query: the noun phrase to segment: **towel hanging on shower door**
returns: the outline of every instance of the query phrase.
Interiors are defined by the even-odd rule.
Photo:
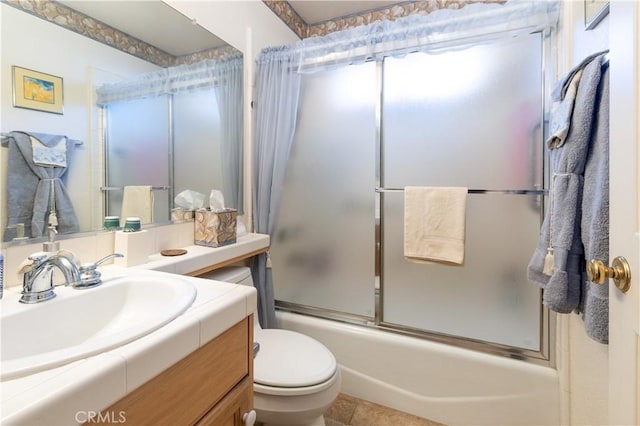
[[[147,185],[143,185],[141,186],[125,186],[124,188],[121,212],[121,225],[123,228],[127,217],[136,217],[140,218],[141,224],[153,223],[153,216],[154,200],[152,187]]]
[[[465,248],[465,228],[467,188],[457,187],[404,187],[404,255],[407,260],[420,263],[430,263],[435,262],[458,265],[463,264]]]

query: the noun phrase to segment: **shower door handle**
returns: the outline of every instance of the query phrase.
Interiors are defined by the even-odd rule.
[[[611,267],[608,267],[605,263],[600,260],[594,259],[588,261],[587,266],[587,274],[589,280],[597,284],[603,284],[607,279],[612,278],[617,288],[625,293],[629,290],[631,282],[631,270],[629,264],[625,258],[620,255],[613,260]]]

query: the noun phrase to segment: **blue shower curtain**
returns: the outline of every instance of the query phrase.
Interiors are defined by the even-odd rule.
[[[221,151],[223,170],[223,191],[227,205],[237,208],[239,214],[243,213],[242,196],[243,192],[242,173],[237,172],[242,169],[241,165],[243,141],[243,63],[242,56],[225,61],[220,61],[215,68],[218,83],[215,87],[216,99],[220,116],[222,136]]]
[[[293,140],[298,111],[298,105],[301,77],[296,71],[297,58],[291,46],[262,50],[257,62],[257,78],[254,108],[255,148],[254,157],[253,204],[254,231],[259,233],[268,234],[273,237],[276,225],[286,166]],[[254,284],[258,290],[258,312],[260,323],[263,328],[274,328],[275,322],[274,297],[271,270],[268,266],[268,254],[262,254],[255,258],[252,265]]]

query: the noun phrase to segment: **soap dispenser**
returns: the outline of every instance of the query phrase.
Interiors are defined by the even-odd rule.
[[[43,251],[49,253],[58,253],[60,245],[59,242],[55,241],[55,238],[58,232],[57,231],[58,222],[57,217],[55,205],[55,189],[53,179],[51,182],[50,203],[50,207],[48,221],[48,241],[43,243]]]
[[[48,229],[48,241],[43,243],[43,251],[49,253],[57,253],[60,249],[60,245],[58,241],[55,241],[55,236],[57,235],[57,231],[54,225],[50,222]]]

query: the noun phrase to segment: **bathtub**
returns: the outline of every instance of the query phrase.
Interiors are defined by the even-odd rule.
[[[334,353],[341,368],[343,393],[432,420],[449,425],[560,425],[560,391],[558,374],[555,369],[384,331],[282,311],[277,311],[277,320],[281,328],[297,331],[313,337],[324,344]]]

